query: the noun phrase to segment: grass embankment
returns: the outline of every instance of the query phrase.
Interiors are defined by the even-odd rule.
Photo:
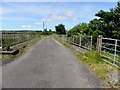
[[[18,53],[15,55],[2,55],[2,60],[9,60],[14,58],[20,55],[26,50],[30,49],[32,45],[33,45],[40,40],[45,37],[48,37],[46,35],[42,35],[42,36],[31,41],[27,44],[25,48],[23,48],[19,49],[19,53]]]
[[[79,53],[75,56],[77,56],[78,60],[82,61],[82,63],[83,63],[88,67],[91,72],[97,76],[98,76],[98,77],[102,83],[102,87],[107,88],[112,88],[110,87],[114,88],[120,88],[119,86],[120,84],[120,82],[115,83],[117,82],[109,82],[108,77],[114,78],[111,73],[114,71],[118,71],[119,70],[115,67],[103,61],[101,57],[98,57],[96,51],[90,51],[86,53],[82,53],[78,51],[77,52]],[[53,38],[65,46],[72,49],[77,50],[75,49],[70,46],[70,45],[65,42],[61,41],[63,40],[58,39],[55,37],[53,37]]]

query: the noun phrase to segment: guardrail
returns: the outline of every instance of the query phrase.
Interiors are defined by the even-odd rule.
[[[65,35],[57,35],[57,37],[65,41],[78,46],[89,50],[92,50],[92,36],[88,36],[74,35],[69,36]]]
[[[27,33],[2,33],[2,48],[4,48],[10,46],[14,46],[14,45],[22,43],[33,39],[40,36],[41,35]]]
[[[104,61],[118,68],[120,68],[120,40],[107,38],[101,38],[103,37],[99,35],[97,41],[97,50],[98,56],[101,56],[103,61]],[[57,38],[62,39],[62,40],[81,47],[83,48],[87,48],[86,49],[90,50],[94,49],[92,47],[92,43],[93,37],[91,36],[87,36],[73,35],[69,36],[65,35],[57,35]]]
[[[0,32],[0,50],[2,50],[2,32]]]

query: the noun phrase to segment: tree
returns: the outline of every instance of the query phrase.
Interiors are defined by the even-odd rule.
[[[55,26],[56,32],[58,34],[66,34],[65,25],[61,24],[57,25],[59,26]]]
[[[73,27],[73,28],[68,31],[67,30],[67,35],[79,35],[77,34],[82,35],[90,35],[96,38],[98,35],[102,35],[104,37],[119,39],[120,35],[120,1],[119,1],[116,6],[115,8],[112,8],[108,11],[107,12],[103,10],[97,11],[99,12],[94,15],[99,17],[99,19],[95,19],[91,20],[88,24],[84,23],[82,23]]]
[[[51,28],[50,30],[49,28],[49,32],[52,32]]]
[[[47,32],[47,28],[43,30],[45,31],[43,32]]]
[[[88,33],[88,25],[85,23],[81,23],[77,25],[72,28],[71,30],[67,31],[67,35],[70,35],[68,36],[73,35],[87,35]]]
[[[52,35],[52,30],[50,28],[48,33],[50,34],[48,35]]]
[[[101,10],[97,13],[94,15],[98,16],[101,24],[101,29],[100,30],[104,32],[107,38],[108,37],[115,38],[119,38],[120,36],[120,1],[116,4],[118,5],[114,8],[111,8],[110,11],[106,12],[102,10]]]

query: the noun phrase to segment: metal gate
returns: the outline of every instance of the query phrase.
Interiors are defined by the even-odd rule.
[[[120,40],[107,38],[102,38],[101,43],[101,53],[100,53],[104,61],[112,65],[118,67],[116,68],[120,68]]]

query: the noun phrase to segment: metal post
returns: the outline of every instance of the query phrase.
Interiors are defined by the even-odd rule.
[[[115,61],[116,57],[116,53],[117,45],[117,40],[115,40],[115,49],[114,56],[114,60],[113,64],[115,64],[115,63],[116,59]]]
[[[74,34],[73,36],[73,44],[74,42]]]
[[[71,43],[71,35],[69,38],[69,43]]]
[[[66,42],[68,42],[68,37],[66,35]]]
[[[22,43],[23,41],[23,34],[21,33]]]
[[[74,39],[76,45],[76,39],[77,39],[75,34],[75,41]]]
[[[91,46],[90,50],[92,50],[92,35],[91,38]]]
[[[67,36],[63,35],[64,43],[66,41],[66,37]]]
[[[66,42],[68,42],[68,37],[66,35]]]
[[[0,34],[0,40],[1,38],[0,43],[0,48],[1,50],[3,46],[2,45],[2,31]]]
[[[81,35],[80,37],[80,47],[81,45]]]
[[[78,35],[75,37],[77,37],[76,41],[77,45],[79,44],[78,41]]]
[[[64,36],[62,35],[61,35],[61,40],[65,41],[64,40]]]
[[[15,33],[13,33],[13,46],[15,43]]]
[[[68,41],[69,41],[70,44],[70,36]]]
[[[67,38],[64,34],[65,40],[66,43],[66,38]]]
[[[65,40],[67,43],[67,36],[65,36]]]
[[[30,34],[28,34],[28,40],[30,40]]]

